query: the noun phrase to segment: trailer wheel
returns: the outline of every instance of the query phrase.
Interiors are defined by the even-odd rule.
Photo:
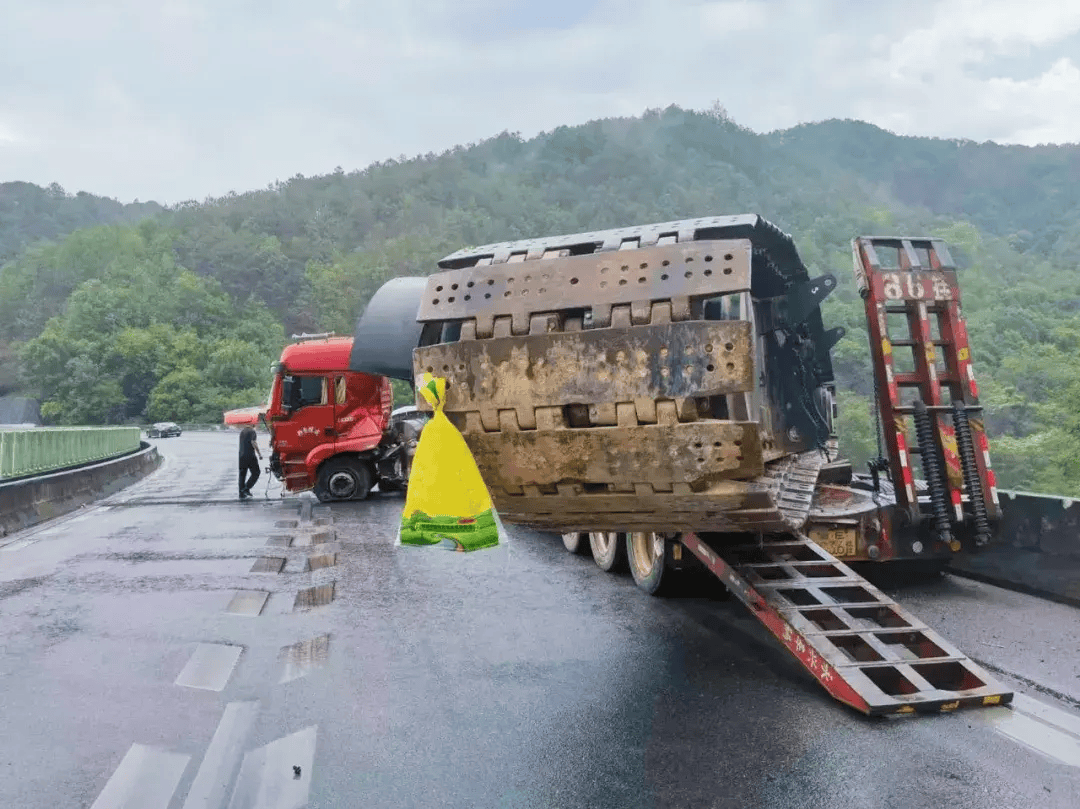
[[[671,578],[669,570],[665,577],[665,564],[667,553],[667,544],[664,534],[652,532],[633,532],[626,535],[626,551],[631,573],[637,586],[650,595],[662,595]]]
[[[589,542],[594,560],[601,569],[607,572],[621,572],[625,570],[627,565],[626,546],[623,538],[625,534],[617,532],[589,532]]]
[[[562,534],[563,544],[567,551],[576,555],[586,555],[592,552],[588,532],[571,532]]]
[[[349,458],[331,458],[320,467],[315,493],[319,500],[323,502],[349,500],[362,500],[367,498],[371,487],[371,473],[367,465],[360,461]]]

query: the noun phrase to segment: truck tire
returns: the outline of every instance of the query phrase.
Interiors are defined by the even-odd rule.
[[[331,458],[320,467],[315,493],[319,500],[323,502],[366,499],[371,490],[372,476],[367,464],[352,458]]]
[[[562,534],[563,543],[567,551],[576,555],[586,555],[592,552],[588,532],[571,532]]]
[[[607,572],[624,572],[627,566],[626,545],[623,539],[624,534],[617,532],[589,532],[589,542],[594,560],[601,569]]]
[[[634,532],[626,534],[625,545],[629,568],[637,586],[650,595],[662,595],[671,579],[671,571],[666,571],[667,543],[663,534],[651,532]]]

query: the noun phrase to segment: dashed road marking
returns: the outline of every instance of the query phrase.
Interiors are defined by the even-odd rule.
[[[133,744],[90,809],[168,809],[174,793],[191,757],[139,744]]]
[[[1069,766],[1080,768],[1080,717],[1022,694],[1016,693],[1011,707],[991,708],[977,712],[979,719],[1007,737]]]
[[[282,557],[260,557],[253,565],[250,571],[252,573],[271,573],[276,574],[281,573],[286,563],[286,559]]]
[[[269,592],[263,591],[237,590],[226,609],[229,613],[254,617],[260,615],[269,597]]]
[[[316,742],[316,725],[277,740],[245,755],[229,809],[300,809],[308,804]]]
[[[174,683],[178,685],[205,690],[222,691],[226,686],[244,648],[240,646],[206,643],[200,643]]]
[[[243,746],[258,713],[259,705],[257,701],[228,703],[211,741],[184,804],[184,809],[218,809],[223,806],[243,751]]]

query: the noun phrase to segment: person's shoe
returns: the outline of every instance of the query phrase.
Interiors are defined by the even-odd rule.
[[[244,500],[253,496],[248,489],[244,489],[240,491],[239,499]]]

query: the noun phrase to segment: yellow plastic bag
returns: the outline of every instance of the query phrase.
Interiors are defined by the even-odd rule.
[[[458,551],[468,551],[497,546],[499,531],[489,493],[473,457],[463,437],[443,413],[447,380],[425,373],[418,389],[435,410],[434,416],[422,431],[412,463],[401,527],[400,538],[402,544],[417,545],[450,544]]]

